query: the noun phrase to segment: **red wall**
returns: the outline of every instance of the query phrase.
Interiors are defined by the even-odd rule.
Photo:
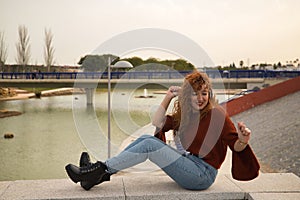
[[[224,107],[226,106],[227,113],[231,116],[235,115],[251,108],[269,101],[271,101],[292,93],[296,92],[300,90],[300,76],[295,78],[294,78],[266,88],[259,91],[248,94],[236,99],[234,99],[228,102],[224,105]]]

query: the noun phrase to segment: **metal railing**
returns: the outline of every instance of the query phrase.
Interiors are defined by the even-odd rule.
[[[0,79],[107,79],[108,75],[107,72],[23,72],[2,72],[0,75]],[[206,72],[210,78],[291,78],[295,77],[300,76],[300,71],[284,71],[262,70],[232,70],[228,71],[226,70],[222,71],[216,70],[206,70]],[[181,79],[192,71],[130,71],[128,72],[111,72],[111,78],[114,79],[169,79]]]

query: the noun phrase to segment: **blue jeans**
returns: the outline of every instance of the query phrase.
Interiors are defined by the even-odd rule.
[[[143,162],[148,159],[154,163],[158,166],[169,176],[178,184],[182,187],[186,189],[195,190],[202,190],[206,189],[212,185],[215,180],[217,174],[217,170],[197,156],[189,155],[182,155],[175,149],[167,145],[159,139],[153,136],[147,135],[143,135],[137,139],[129,145],[118,155],[109,159],[105,162],[108,168],[108,172],[112,174],[116,173],[121,170],[128,168]]]

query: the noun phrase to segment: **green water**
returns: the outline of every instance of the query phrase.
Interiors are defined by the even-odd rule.
[[[95,96],[95,107],[86,107],[85,103],[76,107],[76,102],[81,100],[85,101],[85,95],[46,97],[39,99],[34,99],[0,102],[0,109],[4,109],[18,111],[22,112],[22,115],[4,118],[0,118],[0,181],[10,180],[49,179],[65,178],[66,174],[64,170],[64,166],[69,163],[78,163],[80,155],[82,151],[88,151],[93,154],[93,160],[98,159],[105,160],[107,157],[107,126],[108,122],[107,109],[107,92],[99,91]],[[112,94],[111,149],[112,156],[117,153],[123,141],[132,133],[151,121],[150,116],[151,109],[158,105],[163,97],[163,95],[155,95],[155,98],[146,99],[135,97],[142,94],[143,90],[132,91],[124,91],[120,93],[116,92]],[[8,132],[14,133],[14,139],[4,139],[3,135]]]

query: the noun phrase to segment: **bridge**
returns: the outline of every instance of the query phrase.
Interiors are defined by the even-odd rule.
[[[108,76],[107,72],[0,72],[0,79],[107,79]],[[285,71],[263,70],[208,70],[204,70],[208,75],[211,79],[220,78],[268,78],[292,78],[300,76],[300,71]],[[169,71],[129,71],[123,72],[117,71],[111,72],[111,79],[119,79],[121,78],[126,79],[171,79],[182,78],[192,71],[177,71],[171,70]]]
[[[23,72],[25,73],[17,72],[2,72],[0,75],[0,87],[38,88],[51,88],[72,87],[85,88],[87,92],[87,97],[92,95],[95,88],[97,87],[106,88],[108,81],[108,76],[107,72]],[[300,76],[300,71],[280,71],[258,70],[232,70],[228,71],[210,70],[205,71],[211,79],[214,88],[239,89],[247,89],[249,85],[261,84],[267,79],[290,78]],[[192,71],[129,71],[127,72],[111,72],[111,83],[113,87],[116,84],[121,84],[125,87],[133,87],[142,86],[148,84],[159,84],[167,87],[171,85],[179,85],[183,82],[183,77]]]

